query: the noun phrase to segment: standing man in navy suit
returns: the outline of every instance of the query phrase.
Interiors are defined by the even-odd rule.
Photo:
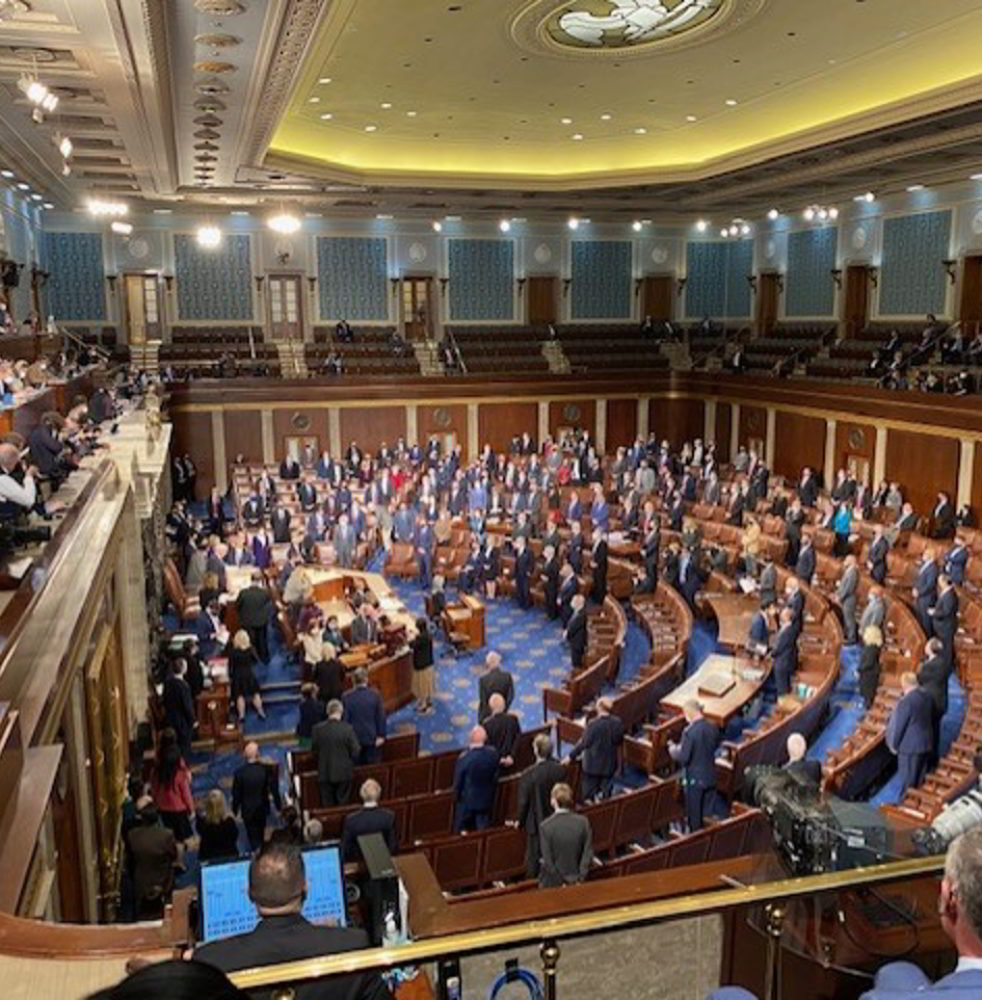
[[[459,833],[465,829],[483,830],[489,826],[493,809],[499,766],[499,755],[495,748],[487,745],[487,733],[480,724],[471,730],[469,748],[457,760],[453,784],[456,807],[455,811],[454,830]]]
[[[874,531],[874,537],[869,549],[867,561],[867,566],[873,579],[882,586],[885,582],[887,570],[887,554],[889,550],[889,543],[881,525],[877,525]]]
[[[534,568],[534,557],[532,553],[527,547],[526,538],[522,535],[518,535],[515,539],[515,557],[514,574],[516,598],[520,607],[525,610],[532,606],[532,601],[530,588],[531,584],[530,578]]]
[[[949,674],[954,666],[954,641],[958,626],[959,601],[955,588],[948,575],[942,574],[938,576],[938,596],[934,607],[930,609],[934,633],[942,642],[942,654]]]
[[[620,718],[611,714],[612,702],[605,696],[597,701],[597,716],[588,723],[583,736],[570,752],[567,762],[583,756],[583,798],[585,802],[609,797],[612,789],[613,779],[618,767],[618,750],[624,738],[624,727]]]
[[[941,721],[948,708],[948,682],[949,672],[943,658],[942,642],[936,637],[931,639],[925,644],[924,659],[917,673],[917,680],[920,686],[929,692],[932,698],[933,708],[932,720],[933,726],[933,744],[929,765],[935,768],[940,756]]]
[[[969,550],[963,535],[957,534],[952,548],[945,554],[943,570],[955,585],[963,585],[965,576],[966,566],[969,556]]]
[[[913,586],[913,595],[915,602],[916,616],[926,636],[930,637],[933,631],[930,610],[935,604],[937,600],[937,586],[939,573],[933,548],[925,548],[919,568]]]
[[[716,726],[703,716],[700,703],[693,699],[684,704],[683,711],[687,724],[679,743],[669,742],[668,749],[670,756],[683,767],[686,815],[689,831],[693,833],[702,828],[705,815],[711,811],[715,800],[716,786],[715,754],[719,741],[719,732]]]
[[[587,615],[585,609],[585,599],[582,594],[577,594],[572,597],[571,604],[572,614],[566,627],[564,635],[570,647],[571,657],[571,666],[575,672],[582,668],[588,642],[588,628]]]
[[[778,696],[790,693],[792,677],[797,663],[797,634],[795,630],[791,609],[787,607],[780,612],[780,627],[775,638],[773,650],[773,668],[777,692]]]
[[[908,788],[919,786],[926,772],[933,746],[933,702],[930,692],[918,686],[916,674],[905,672],[901,678],[902,696],[891,714],[886,731],[886,740],[889,750],[898,757],[898,770],[902,785],[900,796],[904,795]]]
[[[353,727],[361,748],[358,764],[368,764],[377,763],[380,758],[381,748],[385,741],[386,727],[386,718],[382,698],[379,692],[368,685],[368,672],[363,666],[354,672],[354,688],[343,696],[344,718]]]
[[[592,585],[591,598],[595,603],[602,604],[607,595],[608,547],[605,530],[594,528],[595,537],[592,548]]]
[[[816,557],[811,536],[805,534],[802,539],[795,567],[796,576],[804,583],[810,585],[814,576],[816,565]]]
[[[417,529],[416,544],[419,569],[419,581],[422,588],[426,589],[430,587],[435,546],[435,537],[433,529],[425,516],[420,515],[417,520]]]

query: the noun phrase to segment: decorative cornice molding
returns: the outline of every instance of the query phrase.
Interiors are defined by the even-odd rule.
[[[168,0],[143,0],[142,5],[143,20],[155,86],[156,108],[160,118],[159,132],[164,143],[166,159],[166,174],[164,186],[169,194],[176,188],[179,179],[177,152],[177,123],[174,112],[174,85],[171,61],[173,36],[168,24]]]

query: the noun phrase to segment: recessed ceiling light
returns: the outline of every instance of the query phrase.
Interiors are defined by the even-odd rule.
[[[584,137],[582,133],[575,133],[571,135],[571,139],[577,141],[582,140]]]
[[[387,110],[392,108],[392,103],[390,102],[382,102],[380,106],[381,106],[382,109],[386,109]]]
[[[436,232],[441,232],[443,227],[441,222],[435,220],[432,224],[432,229]]]
[[[978,181],[982,180],[982,173],[975,173],[970,176],[971,181],[972,180]]]
[[[915,192],[919,191],[924,190],[925,185],[917,183],[907,186],[906,190],[909,192]]]
[[[575,217],[570,217],[567,222],[567,225],[570,230],[574,230],[578,229],[579,225],[579,219]]]
[[[685,120],[690,123],[695,122],[698,120],[697,116],[695,115],[689,114],[691,115],[687,115]]]
[[[378,126],[374,124],[369,124],[364,127],[364,131],[369,132],[374,132],[377,130]]]
[[[417,112],[415,110],[411,110],[406,112],[407,117],[415,117],[417,116]]]
[[[329,84],[333,81],[331,77],[322,77],[317,80],[318,84]]]
[[[45,209],[54,209],[54,204],[50,202],[44,202],[42,206]]]
[[[506,219],[500,220],[498,225],[501,232],[509,232],[511,227],[510,221]]]
[[[647,133],[647,129],[644,127],[637,127],[633,130],[635,134],[642,135]]]
[[[308,103],[310,103],[315,104],[320,102],[320,97],[316,96],[313,96],[308,99]]]
[[[33,193],[30,195],[31,199],[38,201],[42,200],[43,196],[41,194],[37,193]]]
[[[320,114],[320,118],[323,120],[331,120],[333,117],[333,113],[328,112]]]
[[[24,182],[20,182],[16,185],[19,190],[25,191],[29,190],[29,185]]]
[[[229,215],[236,216],[249,216],[251,213],[247,210],[232,210]]]
[[[736,99],[726,99],[725,102],[726,106],[732,107],[737,106],[738,102]]]
[[[382,221],[390,220],[394,217],[390,214],[384,213],[379,213],[376,215],[376,219]]]
[[[863,194],[854,196],[853,200],[856,202],[863,202],[870,203],[875,201],[875,193],[868,191]]]
[[[568,117],[561,117],[560,122],[565,125],[572,124],[572,118]]]
[[[775,220],[779,217],[780,213],[778,209],[773,208],[768,211],[767,216],[771,221]]]
[[[612,114],[608,113],[604,113],[599,116],[602,121],[608,121],[612,119]]]
[[[153,214],[162,214],[160,215],[168,214],[172,214],[172,209],[166,208],[159,208],[153,210]]]
[[[642,222],[639,220],[635,220],[632,224],[632,229],[636,232],[641,231],[642,227]]]
[[[461,221],[461,215],[445,215],[444,220],[451,222],[457,222]]]
[[[709,223],[707,220],[701,219],[696,222],[695,226],[698,232],[704,232],[708,229]]]
[[[0,171],[0,176],[9,179],[15,176],[12,170],[5,169]]]

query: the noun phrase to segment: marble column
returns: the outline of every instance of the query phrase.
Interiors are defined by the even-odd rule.
[[[467,451],[468,461],[473,461],[477,459],[480,451],[479,438],[479,424],[478,403],[469,403],[467,406]]]
[[[765,461],[770,468],[774,464],[776,428],[776,407],[768,407],[766,421],[765,452]]]
[[[261,409],[261,422],[262,452],[264,464],[273,464],[276,460],[276,454],[272,411],[267,408]]]
[[[638,398],[637,407],[637,418],[636,422],[637,432],[637,436],[644,440],[646,439],[649,433],[649,399],[643,396]]]
[[[826,433],[824,459],[824,482],[827,489],[831,489],[835,481],[836,450],[836,440],[837,420],[830,418],[826,418]]]
[[[884,479],[886,475],[887,428],[877,424],[873,465],[872,484],[875,489]]]
[[[343,453],[341,437],[340,418],[340,413],[339,408],[335,406],[328,407],[328,431],[329,445],[332,455],[336,457],[341,457]]]
[[[418,442],[417,408],[415,404],[407,404],[405,408],[406,412],[406,442],[408,446],[412,446]]]
[[[704,445],[715,440],[715,432],[717,412],[717,404],[715,400],[706,400],[704,406],[704,416],[703,439]]]
[[[220,492],[224,495],[228,487],[228,468],[225,444],[225,434],[224,411],[220,409],[214,409],[211,414],[213,455],[213,465],[216,485]]]
[[[537,426],[537,441],[540,445],[549,434],[549,403],[545,401],[538,401]]]
[[[732,462],[738,452],[739,444],[740,404],[734,402],[731,406],[730,450],[730,461]]]
[[[607,414],[607,403],[606,399],[600,398],[596,400],[596,412],[595,435],[596,449],[598,454],[603,454],[606,450]]]
[[[960,444],[960,458],[957,489],[957,507],[971,504],[974,473],[975,447],[975,441],[971,439],[961,439]]]

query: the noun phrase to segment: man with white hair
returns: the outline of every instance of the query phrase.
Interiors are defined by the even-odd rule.
[[[613,779],[618,767],[618,752],[624,737],[624,727],[621,719],[611,714],[612,702],[609,697],[601,697],[597,703],[597,715],[587,725],[583,736],[570,752],[568,760],[575,760],[583,755],[583,801],[588,802],[609,797],[612,791]]]
[[[795,732],[788,737],[786,746],[788,755],[788,760],[783,769],[793,777],[800,785],[812,788],[817,791],[821,783],[822,775],[822,767],[819,761],[806,759],[807,745],[806,739],[802,734]]]
[[[931,997],[943,997],[947,1000],[974,1000],[982,995],[982,827],[975,827],[955,839],[948,848],[938,904],[941,927],[954,946],[959,960],[953,972],[932,984],[918,967],[909,962],[888,963],[877,972],[873,989],[863,994],[861,1000],[920,1000]]]
[[[21,474],[20,453],[15,445],[3,442],[0,446],[0,520],[12,520],[19,516],[27,514],[35,505],[37,498],[35,479],[37,472],[35,466],[30,466]]]
[[[683,782],[685,797],[685,808],[689,832],[693,833],[702,828],[706,814],[713,811],[716,797],[716,782],[715,755],[720,737],[719,731],[713,723],[704,717],[701,704],[696,699],[691,699],[683,705],[683,713],[687,724],[678,743],[669,742],[668,751],[671,758],[683,767]]]
[[[483,722],[491,714],[490,703],[491,694],[500,693],[504,699],[506,709],[510,706],[514,698],[514,683],[512,675],[501,667],[501,655],[492,649],[486,656],[486,670],[479,680],[479,698],[478,721]]]
[[[494,747],[487,745],[487,734],[482,725],[477,725],[471,731],[468,750],[459,757],[455,766],[454,783],[455,812],[454,831],[458,833],[466,829],[482,830],[490,825],[499,770],[499,755]]]

